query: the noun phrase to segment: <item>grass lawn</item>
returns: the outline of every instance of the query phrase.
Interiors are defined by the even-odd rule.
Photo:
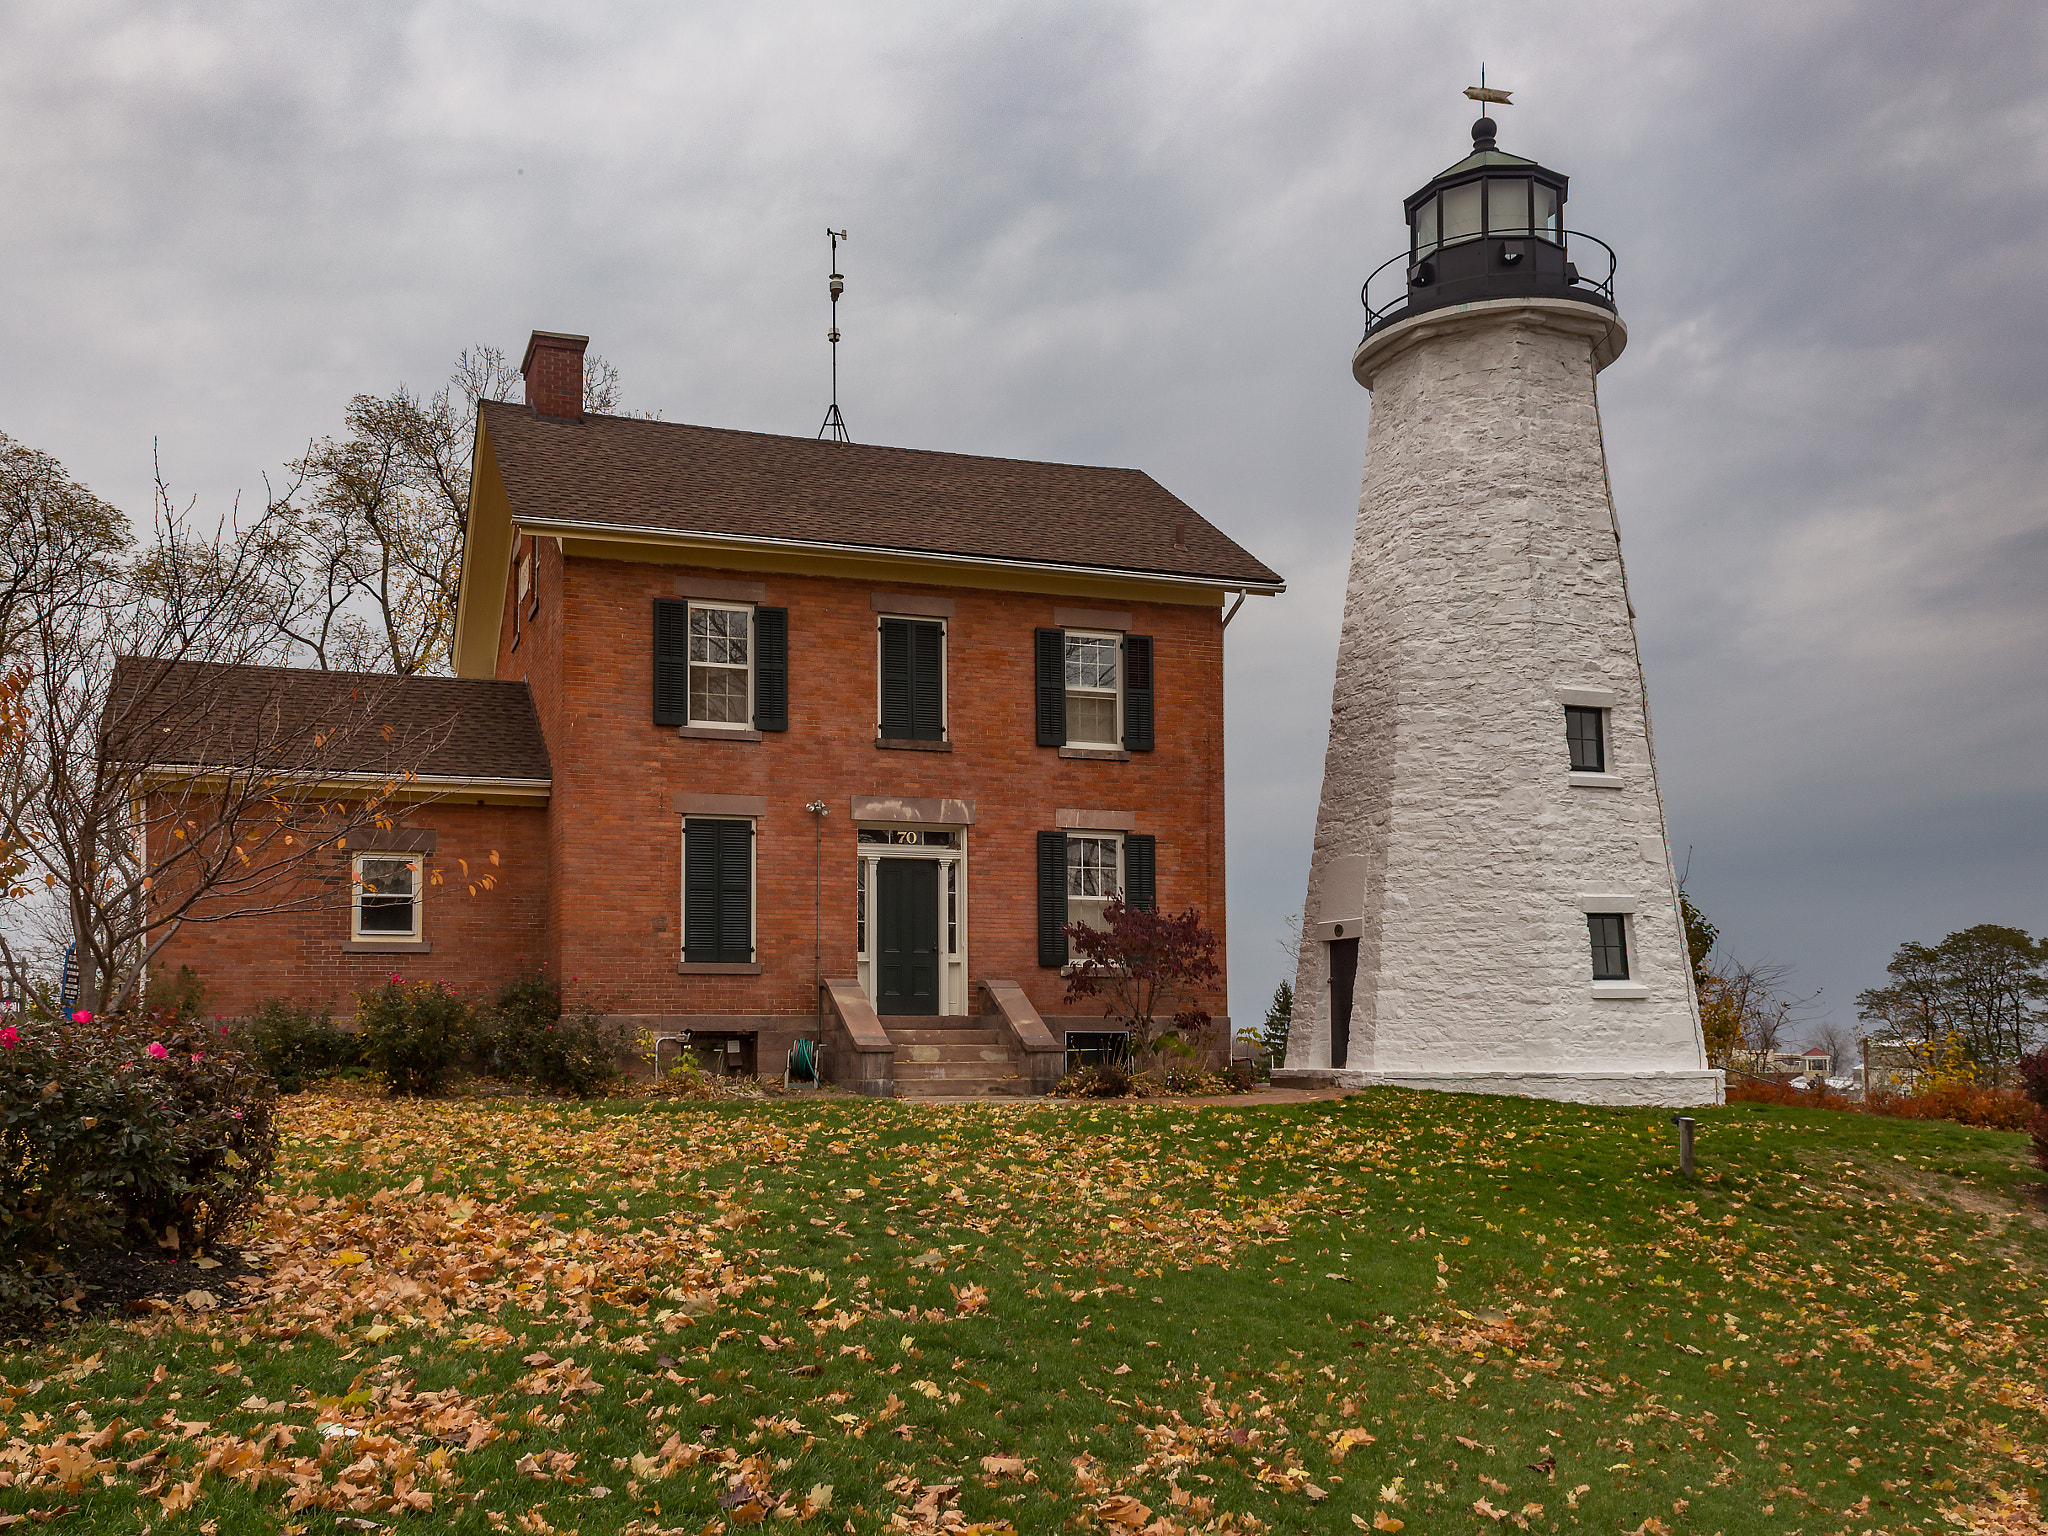
[[[2048,1241],[2020,1136],[1823,1112],[1742,1107],[1699,1111],[1699,1176],[1681,1178],[1668,1114],[1378,1090],[1345,1100],[1284,1106],[922,1105],[851,1100],[573,1105],[474,1099],[418,1104],[322,1093],[287,1101],[288,1150],[246,1250],[265,1267],[256,1287],[76,1329],[0,1356],[7,1420],[0,1508],[90,1530],[300,1533],[374,1529],[712,1533],[756,1524],[801,1531],[1556,1531],[2038,1531],[2048,1464]]]

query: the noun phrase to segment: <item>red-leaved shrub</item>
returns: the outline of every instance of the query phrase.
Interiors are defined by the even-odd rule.
[[[2034,1121],[2031,1127],[2034,1157],[2038,1167],[2048,1172],[2048,1045],[2022,1057],[2020,1065],[2025,1092],[2035,1107]]]
[[[1736,1076],[1730,1073],[1725,1093],[1728,1103],[1756,1103],[1818,1109],[1844,1110],[1855,1108],[1853,1101],[1822,1086],[1808,1089],[1799,1089],[1778,1081]]]
[[[2023,1093],[2009,1089],[1994,1089],[1976,1085],[1954,1083],[1910,1093],[1875,1092],[1867,1097],[1866,1112],[1885,1116],[1923,1120],[1946,1120],[1965,1125],[2005,1131],[2027,1131],[2032,1125],[2036,1108]]]

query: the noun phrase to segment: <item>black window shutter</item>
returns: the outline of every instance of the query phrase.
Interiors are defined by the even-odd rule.
[[[1035,704],[1036,744],[1040,746],[1065,746],[1066,740],[1064,630],[1056,628],[1037,628],[1035,632]]]
[[[685,821],[684,874],[684,960],[689,963],[748,963],[752,961],[752,823],[744,821],[694,819]]]
[[[901,619],[882,619],[880,623],[879,659],[880,675],[880,735],[887,738],[909,738],[912,733],[910,641],[910,624]]]
[[[1154,751],[1154,653],[1152,636],[1126,635],[1123,642],[1125,681],[1124,714],[1124,747],[1130,751]]]
[[[937,741],[944,738],[943,697],[943,627],[934,623],[918,623],[910,626],[912,669],[912,735],[915,739]]]
[[[719,883],[717,912],[720,960],[729,963],[748,963],[754,959],[752,940],[752,906],[751,893],[753,825],[748,821],[719,822]]]
[[[1065,931],[1068,922],[1066,833],[1057,831],[1037,833],[1039,965],[1043,967],[1056,968],[1064,965],[1068,958],[1068,941]]]
[[[684,961],[700,963],[716,959],[718,948],[719,841],[718,822],[686,821],[684,827]]]
[[[783,608],[758,607],[754,611],[754,729],[761,731],[787,731],[788,725],[788,610]]]
[[[653,719],[655,724],[677,726],[686,724],[688,717],[688,647],[689,639],[688,602],[683,600],[655,599],[654,606],[653,682]]]
[[[1157,910],[1156,873],[1156,838],[1152,835],[1126,834],[1124,839],[1125,885],[1124,893],[1125,905],[1134,909]]]

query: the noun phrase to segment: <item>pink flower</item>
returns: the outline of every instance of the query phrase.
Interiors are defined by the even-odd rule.
[[[79,1010],[72,1015],[72,1021],[81,1024],[90,1023],[94,1016],[89,1010]]]
[[[17,1046],[19,1038],[18,1030],[13,1024],[0,1029],[0,1048],[13,1049]]]
[[[231,1111],[233,1119],[240,1120],[244,1118],[244,1113],[238,1109]]]
[[[127,1071],[132,1070],[134,1064],[132,1062],[124,1061],[118,1065],[117,1070],[122,1071]]]
[[[219,1033],[225,1036],[229,1033],[229,1027],[224,1024],[220,1026]]]
[[[403,978],[397,973],[392,973],[389,980],[393,984],[400,984]]]
[[[195,1065],[204,1059],[204,1053],[193,1053],[191,1056],[191,1060]]]
[[[159,1042],[152,1041],[148,1047],[148,1054],[154,1059],[161,1060],[166,1059],[169,1054],[167,1048]]]

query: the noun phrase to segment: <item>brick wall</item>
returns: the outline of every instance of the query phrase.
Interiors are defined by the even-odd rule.
[[[1163,908],[1199,907],[1219,938],[1224,935],[1222,631],[1214,608],[1129,604],[1134,632],[1155,637],[1156,749],[1125,762],[1069,759],[1034,744],[1032,635],[1073,598],[767,574],[765,603],[790,610],[790,729],[755,742],[691,739],[652,723],[652,601],[674,596],[677,576],[745,580],[747,573],[565,557],[553,539],[519,540],[506,596],[497,675],[528,683],[552,759],[553,795],[547,810],[434,803],[414,809],[405,825],[439,832],[424,923],[431,956],[346,955],[347,910],[189,926],[164,956],[201,972],[217,1012],[236,1013],[273,994],[348,1008],[351,989],[392,973],[492,988],[521,964],[544,959],[564,980],[569,1006],[660,1018],[782,1015],[769,1029],[790,1034],[813,1009],[813,894],[820,900],[825,974],[854,974],[855,831],[848,805],[853,795],[970,799],[977,810],[966,844],[969,976],[1017,980],[1043,1014],[1070,1014],[1058,974],[1037,966],[1035,838],[1063,807],[1133,812],[1137,830],[1158,838],[1158,898]],[[681,819],[673,807],[677,792],[765,796],[769,810],[758,823],[756,927],[760,975],[680,975]],[[875,746],[876,589],[953,599],[947,646],[948,752],[893,751]],[[535,552],[538,614],[511,622],[518,553]],[[457,879],[462,857],[478,868],[499,850],[498,886],[471,897]],[[828,803],[820,850],[806,801]],[[1226,990],[1220,985],[1207,1004],[1221,1014]]]
[[[406,830],[434,830],[437,848],[425,857],[421,931],[431,953],[367,954],[346,952],[351,933],[349,853],[331,851],[313,855],[301,864],[298,891],[318,894],[319,909],[187,923],[159,956],[159,975],[189,964],[206,984],[206,1010],[228,1016],[245,1015],[266,997],[324,1006],[339,1017],[352,1013],[354,989],[375,986],[395,972],[411,980],[444,980],[456,987],[492,990],[522,967],[543,957],[543,909],[548,873],[545,811],[537,808],[466,805],[443,801],[415,806],[402,821]],[[464,874],[462,860],[473,874],[496,877],[490,888]]]
[[[1131,811],[1158,843],[1158,894],[1162,907],[1198,906],[1220,937],[1224,929],[1222,631],[1215,609],[1163,604],[1130,606],[1134,631],[1156,638],[1156,750],[1124,762],[1068,759],[1034,744],[1032,631],[1055,623],[1053,596],[765,574],[765,603],[790,610],[790,729],[755,742],[690,739],[651,722],[653,601],[674,595],[678,575],[730,580],[747,573],[559,557],[542,563],[543,610],[562,604],[560,629],[539,629],[501,659],[501,675],[529,677],[553,757],[551,937],[577,1004],[615,1013],[662,1015],[810,1014],[813,1004],[814,825],[804,803],[825,800],[822,857],[823,965],[828,976],[854,972],[855,833],[848,806],[853,794],[973,800],[977,815],[966,839],[970,976],[1016,979],[1041,1012],[1065,1012],[1059,976],[1037,965],[1035,838],[1061,807]],[[758,824],[756,911],[759,976],[678,975],[681,860],[677,791],[765,796],[770,809]],[[875,746],[876,589],[954,599],[947,640],[948,752],[889,751]]]

